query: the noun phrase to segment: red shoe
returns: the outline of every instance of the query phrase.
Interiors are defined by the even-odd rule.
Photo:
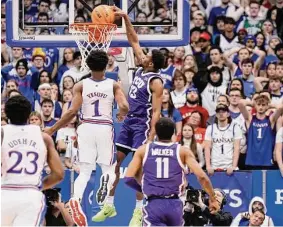
[[[71,198],[70,201],[69,200],[72,216],[72,218],[76,225],[80,227],[84,227],[88,226],[87,219],[81,207],[80,203],[77,199]]]

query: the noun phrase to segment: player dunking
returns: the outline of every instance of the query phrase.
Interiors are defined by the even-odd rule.
[[[138,61],[142,66],[136,71],[135,76],[129,91],[128,98],[130,109],[128,114],[122,126],[118,139],[116,143],[117,147],[117,163],[116,170],[117,178],[116,185],[118,182],[120,165],[127,155],[129,153],[136,150],[141,145],[153,140],[155,135],[155,124],[160,117],[161,111],[163,88],[163,84],[159,72],[160,68],[164,68],[165,59],[163,55],[160,51],[156,50],[151,51],[149,54],[145,55],[140,47],[138,37],[133,27],[127,14],[123,12],[118,8],[114,6],[115,14],[116,16],[123,17],[125,22],[128,41],[132,47]],[[111,192],[103,208],[92,220],[97,222],[100,221],[104,221],[107,217],[111,217],[112,213],[116,213],[115,208],[113,204],[115,187]],[[137,195],[136,208],[132,219],[129,226],[140,226],[142,218],[143,195],[139,193]]]
[[[210,199],[210,210],[214,212],[218,211],[219,207],[213,188],[209,179],[199,165],[191,151],[177,143],[172,142],[172,137],[175,130],[175,124],[170,118],[161,118],[156,124],[156,133],[158,138],[158,142],[149,143],[138,148],[134,155],[133,159],[128,167],[125,178],[125,183],[134,189],[144,193],[146,200],[146,204],[143,210],[143,226],[183,226],[183,203],[179,198],[183,184],[184,171],[186,166],[196,175],[200,183],[208,194]],[[140,183],[134,178],[138,176],[140,169],[142,169],[142,179]]]
[[[64,176],[64,172],[62,164],[51,137],[45,133],[42,133],[40,127],[35,125],[27,125],[28,118],[31,112],[31,105],[25,97],[21,96],[16,96],[11,98],[6,102],[5,111],[8,118],[11,124],[2,127],[1,136],[2,140],[1,159],[2,172],[1,195],[2,199],[1,204],[1,226],[40,226],[45,214],[45,197],[40,188],[44,190],[52,187],[60,182]],[[46,177],[42,181],[41,176],[46,160],[52,172]]]
[[[109,193],[112,185],[115,180],[116,151],[114,141],[114,132],[112,116],[113,103],[115,99],[119,107],[119,112],[117,115],[118,120],[122,120],[128,111],[128,103],[124,94],[119,84],[111,79],[105,78],[105,71],[108,61],[108,56],[104,51],[94,50],[88,56],[86,62],[91,71],[91,75],[74,85],[74,97],[70,108],[55,125],[48,129],[49,135],[53,133],[66,125],[76,116],[77,112],[81,109],[81,120],[82,124],[77,128],[80,171],[80,173],[74,184],[74,196],[70,201],[73,219],[78,226],[87,226],[87,221],[80,205],[81,200],[88,181],[97,162],[101,166],[102,172],[101,184],[97,193],[98,203],[102,204]],[[112,216],[117,215],[114,212]]]

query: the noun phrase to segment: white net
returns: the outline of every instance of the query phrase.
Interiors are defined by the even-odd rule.
[[[82,55],[81,72],[86,72],[86,73],[90,71],[87,65],[86,64],[86,60],[89,54],[92,50],[102,50],[106,52],[108,51],[111,42],[114,34],[117,28],[118,27],[114,24],[98,24],[76,23],[78,24],[74,24],[70,25],[70,29],[69,30],[70,32],[74,37],[78,47]]]

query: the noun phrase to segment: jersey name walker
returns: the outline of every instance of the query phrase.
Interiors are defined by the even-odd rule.
[[[269,117],[267,117],[262,120],[256,118],[256,116],[253,116],[250,126],[248,130],[247,150],[246,165],[257,166],[272,166],[272,158],[273,150],[274,146],[275,134],[272,128],[271,127],[271,123],[269,119]]]
[[[153,196],[169,196],[174,194],[179,195],[181,186],[183,182],[184,167],[180,159],[180,145],[176,143],[169,143],[154,142],[147,145],[146,150],[145,156],[143,162],[143,167],[142,190],[146,197]]]
[[[87,123],[102,124],[113,123],[112,117],[112,113],[114,100],[114,80],[107,78],[103,80],[99,81],[93,80],[92,78],[88,78],[83,80],[83,90],[82,95],[83,101],[81,109],[81,120]]]
[[[151,101],[151,97],[152,95],[150,89],[150,84],[151,80],[155,78],[159,78],[162,80],[159,73],[147,72],[149,73],[143,73],[143,68],[140,68],[136,71],[134,79],[131,86],[130,87],[128,95],[128,100],[130,109],[128,115],[140,116],[141,117],[150,115],[152,106]]]
[[[41,185],[41,176],[44,165],[46,161],[47,150],[41,133],[40,127],[35,125],[6,125],[2,127],[4,133],[4,137],[2,143],[2,148],[1,152],[2,160],[2,188],[9,187],[15,188],[28,187],[32,187],[39,188]]]

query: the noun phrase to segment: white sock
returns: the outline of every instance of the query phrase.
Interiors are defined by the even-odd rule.
[[[143,200],[136,200],[136,208],[140,208],[139,209],[143,208]]]
[[[106,204],[113,205],[114,203],[114,196],[108,196],[106,200]]]
[[[92,171],[93,168],[91,164],[85,163],[80,163],[80,173],[76,179],[74,183],[74,195],[73,197],[77,199],[81,200],[86,187],[91,175]]]

